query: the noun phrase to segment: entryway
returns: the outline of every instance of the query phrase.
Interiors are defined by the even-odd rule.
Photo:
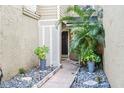
[[[61,57],[63,62],[65,59],[69,59],[78,61],[78,58],[76,54],[72,52],[69,52],[69,47],[70,49],[69,44],[70,46],[70,41],[72,37],[71,38],[71,33],[68,31],[63,31],[61,35],[62,35],[61,38],[62,36],[61,43]]]
[[[62,55],[68,55],[68,32],[62,32]]]
[[[61,51],[62,55],[61,53],[62,57],[62,60],[64,60],[68,58],[68,51],[69,47],[68,49],[69,45],[69,40],[68,35],[68,31],[63,31],[61,35],[62,35],[61,44]]]

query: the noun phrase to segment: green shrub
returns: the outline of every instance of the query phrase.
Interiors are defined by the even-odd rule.
[[[24,68],[19,68],[19,74],[25,74],[25,72],[26,72]]]
[[[44,46],[40,47],[38,47],[34,50],[34,54],[36,54],[40,60],[45,60],[46,58],[46,52],[47,54],[49,50],[48,47]]]
[[[94,62],[98,63],[101,62],[101,58],[97,55],[95,54],[93,50],[88,50],[84,55],[83,57],[85,58],[83,58],[85,62],[91,61],[89,62]]]

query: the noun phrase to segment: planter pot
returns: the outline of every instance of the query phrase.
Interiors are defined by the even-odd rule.
[[[93,73],[95,69],[95,63],[93,62],[89,62],[87,63],[88,67],[88,71],[91,73]]]
[[[46,68],[46,60],[40,60],[40,68],[41,70],[45,70]]]

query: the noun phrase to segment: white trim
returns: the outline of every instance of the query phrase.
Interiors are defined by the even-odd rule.
[[[41,42],[40,38],[41,32],[41,28],[39,22],[38,23],[38,38],[39,42],[38,40],[38,46],[40,46],[40,40]]]
[[[59,35],[58,40],[58,64],[56,65],[60,65],[61,63],[61,47],[62,49],[61,44],[61,25],[59,25],[57,30],[58,32],[58,37]]]
[[[50,31],[49,29],[50,33],[50,51],[51,49],[50,58],[50,65],[52,65],[52,60],[53,62],[52,58],[53,59],[52,57],[53,53],[52,49],[53,51],[52,46],[52,27],[54,26],[50,25],[49,26]]]
[[[46,27],[42,26],[42,44],[45,45],[45,28]]]
[[[44,21],[42,22],[47,21],[58,21],[58,19],[47,19],[49,20],[44,19],[46,20],[39,20],[39,22],[41,22]]]
[[[60,5],[57,5],[57,17],[59,21],[60,18]]]
[[[55,25],[44,25],[42,26],[46,28],[47,27],[51,27],[52,26],[53,27]]]

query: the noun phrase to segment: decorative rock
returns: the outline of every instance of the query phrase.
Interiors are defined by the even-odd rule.
[[[110,84],[108,82],[104,82],[100,85],[106,88],[110,88]]]
[[[41,71],[40,69],[36,68],[34,68],[28,71],[27,73],[23,74],[18,74],[14,77],[11,79],[10,80],[1,82],[0,87],[1,88],[29,88],[33,86],[33,85],[37,83],[41,80],[48,74],[53,71],[56,67],[47,67],[45,71]]]
[[[23,82],[24,80],[29,82],[30,81],[32,80],[32,77],[23,77],[22,80]]]
[[[88,69],[82,68],[80,68],[79,71],[76,76],[74,80],[74,81],[70,87],[73,88],[110,88],[110,85],[105,74],[103,70],[97,70],[93,73],[90,73],[86,70]],[[100,83],[96,82],[96,78],[100,77],[98,78],[100,78],[100,82],[98,82]]]
[[[99,83],[96,83],[98,82],[91,80],[87,80],[89,81],[86,81],[83,83],[84,85],[93,86]]]

